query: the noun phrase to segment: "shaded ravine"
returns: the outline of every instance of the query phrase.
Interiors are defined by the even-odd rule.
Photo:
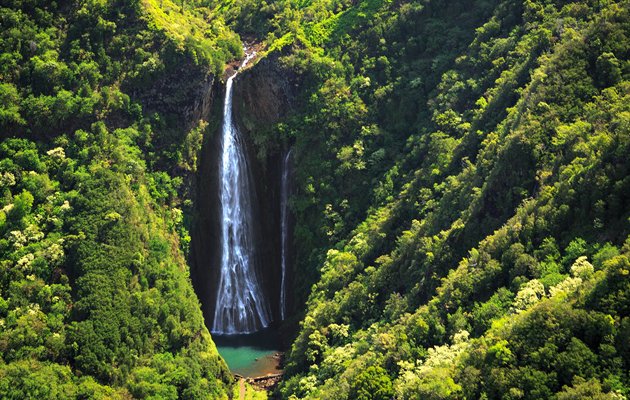
[[[221,245],[221,262],[212,329],[213,334],[241,334],[255,332],[268,326],[271,322],[271,312],[255,267],[256,251],[254,238],[252,202],[253,198],[251,176],[242,138],[232,119],[232,104],[233,84],[236,73],[227,78],[223,113],[222,146],[220,169]],[[254,57],[255,53],[250,52],[239,67],[243,68]]]
[[[299,86],[294,74],[284,69],[276,56],[263,56],[254,63],[252,57],[248,58],[247,66],[232,64],[228,66],[223,86],[217,83],[214,91],[217,95],[208,120],[213,121],[204,140],[197,178],[194,223],[191,232],[191,275],[202,304],[205,320],[220,353],[235,376],[245,377],[255,387],[267,389],[282,376],[282,355],[290,339],[291,331],[284,321],[293,312],[293,216],[288,201],[292,193],[295,151],[291,151],[291,143],[281,143],[269,152],[260,153],[258,138],[269,133],[269,128],[294,106]],[[234,224],[237,218],[250,214],[241,225],[240,236],[231,236],[239,239],[248,238],[248,244],[240,255],[247,257],[248,273],[231,277],[225,275],[228,253],[223,251],[230,240],[230,227],[225,221]],[[246,299],[242,304],[256,305],[243,293],[236,293],[236,287],[252,288],[235,282],[246,275],[249,276],[263,305],[268,324],[264,329],[255,306],[250,308],[250,328],[244,328],[237,317],[239,307],[230,307],[239,297]],[[246,182],[226,185],[224,162],[231,159],[225,156],[231,139],[234,152],[241,152],[235,160],[245,167],[235,170]],[[227,194],[241,193],[234,201],[239,200],[241,213],[226,219],[225,198]],[[260,50],[260,45],[253,44],[245,51]],[[231,317],[232,327],[227,327]]]

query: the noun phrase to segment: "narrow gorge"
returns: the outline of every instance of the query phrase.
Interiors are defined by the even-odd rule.
[[[235,373],[255,375],[273,370],[278,360],[266,364],[264,360],[286,346],[283,322],[291,313],[293,243],[291,238],[293,221],[289,203],[292,184],[292,150],[289,143],[282,143],[270,151],[265,151],[256,145],[255,137],[290,108],[291,96],[286,78],[275,79],[281,72],[274,60],[263,59],[256,65],[256,52],[250,47],[240,65],[228,68],[224,86],[216,83],[212,110],[208,120],[222,122],[211,127],[205,141],[200,161],[200,168],[196,178],[196,208],[191,247],[191,273],[195,288],[201,301],[206,323],[222,354]],[[251,367],[257,361],[262,365]]]

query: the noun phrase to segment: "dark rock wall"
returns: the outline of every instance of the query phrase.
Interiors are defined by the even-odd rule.
[[[194,210],[191,229],[191,245],[189,259],[192,280],[197,294],[202,304],[202,309],[206,324],[210,330],[213,318],[213,314],[221,255],[221,241],[219,179],[219,162],[221,142],[222,101],[225,87],[217,83],[213,102],[208,114],[208,120],[213,122],[209,127],[204,139],[194,186],[193,195]]]
[[[235,115],[238,122],[244,130],[250,134],[258,130],[264,130],[269,128],[289,112],[293,107],[297,98],[297,90],[300,86],[299,77],[291,70],[284,67],[280,60],[280,54],[275,53],[261,59],[252,66],[239,74],[235,81],[233,102]]]
[[[133,87],[129,88],[130,94],[133,99],[142,103],[144,111],[149,114],[156,111],[169,118],[169,123],[177,125],[172,128],[185,133],[196,126],[200,119],[208,120],[214,98],[215,81],[214,76],[207,69],[194,65],[192,61],[188,60],[179,64],[170,64],[165,67],[165,72],[153,78],[142,81],[133,81]]]
[[[258,198],[255,210],[259,224],[258,230],[260,247],[259,256],[261,260],[261,276],[269,298],[275,319],[279,320],[280,311],[281,269],[281,183],[283,159],[289,145],[273,128],[293,107],[297,98],[297,91],[300,81],[293,71],[286,69],[279,60],[280,54],[275,53],[261,59],[251,67],[239,73],[235,80],[233,102],[233,115],[240,132],[246,140],[251,168]],[[293,277],[289,274],[287,281],[289,288]],[[292,269],[289,262],[288,271]]]

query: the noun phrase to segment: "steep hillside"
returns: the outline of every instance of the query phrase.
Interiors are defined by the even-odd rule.
[[[286,378],[278,392],[281,397],[352,399],[428,398],[612,398],[630,395],[629,290],[630,179],[629,174],[630,116],[630,4],[626,1],[431,1],[286,1],[272,2],[259,13],[250,14],[248,1],[229,14],[241,29],[268,35],[270,54],[281,51],[278,67],[301,75],[300,98],[291,114],[273,128],[253,133],[263,155],[287,144],[294,147],[297,191],[291,202],[296,218],[296,293],[310,293],[288,361]]]
[[[0,393],[7,398],[229,398],[248,390],[235,385],[208,332],[186,266],[189,220],[217,213],[213,201],[194,205],[195,184],[216,174],[213,160],[198,161],[202,147],[215,151],[219,145],[210,136],[218,121],[208,121],[219,74],[227,63],[242,56],[240,38],[231,29],[265,42],[265,53],[235,81],[235,121],[243,131],[261,192],[267,263],[277,271],[279,164],[291,150],[293,236],[290,315],[280,332],[295,332],[283,381],[274,393],[281,398],[352,399],[488,398],[523,399],[616,399],[630,397],[630,0],[225,0],[108,0],[72,1],[8,0],[0,8]],[[264,278],[270,292],[278,293],[275,275]]]
[[[185,259],[189,238],[183,223],[184,180],[195,171],[215,76],[227,61],[242,54],[239,38],[197,1],[179,7],[169,1],[94,1],[82,2],[12,1],[0,7],[0,136],[5,139],[0,143],[0,250],[2,267],[0,273],[0,393],[7,398],[165,398],[175,399],[226,398],[232,394],[232,379],[206,328],[189,277]]]

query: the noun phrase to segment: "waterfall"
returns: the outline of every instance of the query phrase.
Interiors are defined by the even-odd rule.
[[[249,168],[243,141],[232,119],[232,86],[237,72],[227,79],[223,115],[222,140],[222,153],[220,169],[221,236],[222,256],[212,332],[216,334],[234,334],[251,333],[268,326],[270,322],[270,314],[255,267],[255,250],[253,238],[252,204],[253,194]],[[251,59],[255,53],[250,53],[242,63],[241,70]]]
[[[281,195],[281,280],[280,303],[280,314],[281,320],[284,320],[286,316],[286,300],[287,296],[286,283],[286,274],[288,253],[287,248],[288,250],[288,210],[289,184],[288,180],[289,176],[290,158],[293,149],[290,149],[284,158],[282,168]]]

